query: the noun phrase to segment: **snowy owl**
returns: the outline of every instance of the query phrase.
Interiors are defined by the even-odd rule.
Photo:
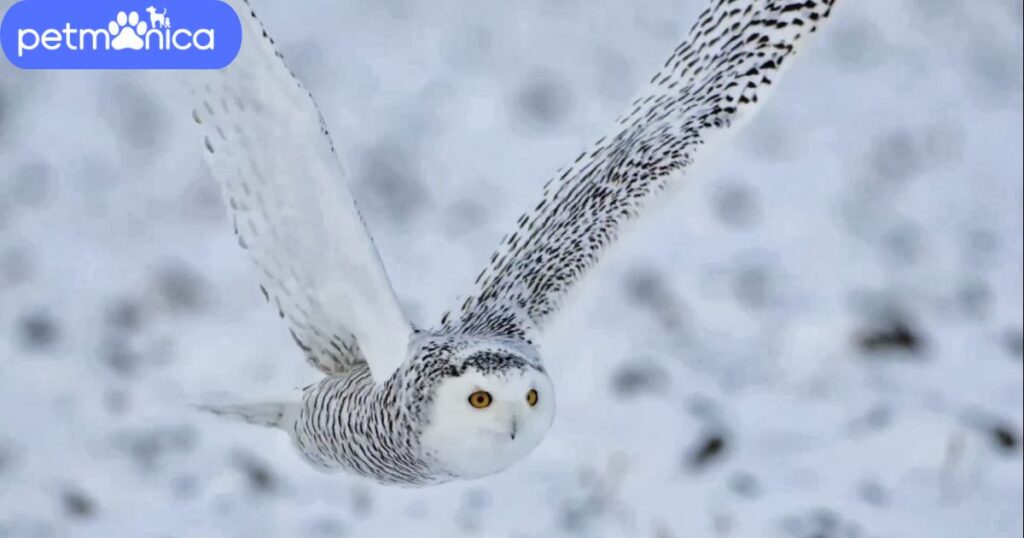
[[[536,346],[536,338],[574,284],[595,264],[626,222],[637,217],[653,198],[681,180],[705,146],[752,114],[795,54],[799,43],[829,16],[835,0],[714,0],[641,94],[608,133],[547,182],[540,200],[518,219],[516,230],[504,238],[466,300],[431,329],[413,327],[404,315],[374,245],[349,190],[322,117],[311,96],[289,70],[271,38],[244,0],[229,0],[243,20],[243,48],[231,66],[218,72],[185,75],[194,97],[193,119],[203,134],[206,161],[222,188],[239,242],[256,264],[263,294],[286,321],[299,348],[324,377],[292,401],[206,407],[212,412],[287,431],[301,455],[318,469],[347,471],[390,484],[427,485],[494,474],[525,457],[547,434],[555,409],[555,393]]]

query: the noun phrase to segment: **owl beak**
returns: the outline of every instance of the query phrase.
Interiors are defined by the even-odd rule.
[[[511,440],[515,440],[517,433],[517,421],[515,417],[513,417],[511,422],[510,435]]]

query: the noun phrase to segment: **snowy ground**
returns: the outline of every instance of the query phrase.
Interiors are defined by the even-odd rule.
[[[547,438],[530,458],[497,477],[423,490],[384,488],[344,475],[321,475],[302,464],[281,434],[193,414],[184,404],[206,398],[256,399],[300,385],[315,377],[256,288],[253,271],[230,235],[213,182],[202,170],[198,142],[184,136],[187,113],[146,73],[21,72],[0,61],[0,537],[431,537],[1020,537],[1022,533],[1022,30],[1021,0],[843,0],[826,32],[800,58],[756,121],[613,252],[542,343],[558,391],[559,415]],[[704,3],[693,0],[340,1],[254,2],[323,109],[397,289],[413,319],[427,326],[464,291],[519,212],[533,203],[547,177],[601,133],[666,57]]]

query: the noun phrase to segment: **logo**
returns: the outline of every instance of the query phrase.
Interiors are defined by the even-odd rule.
[[[20,0],[9,9],[0,23],[0,45],[9,61],[22,69],[217,69],[227,66],[236,56],[241,46],[242,32],[238,17],[229,5],[219,0],[166,0],[162,2],[138,0]]]

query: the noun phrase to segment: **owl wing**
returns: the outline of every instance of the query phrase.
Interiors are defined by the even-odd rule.
[[[684,42],[674,52],[627,113],[618,120],[610,134],[595,143],[545,185],[543,196],[533,209],[517,219],[518,230],[505,237],[483,272],[476,279],[477,290],[458,308],[442,317],[442,330],[529,339],[557,309],[569,289],[591,268],[625,223],[637,217],[657,194],[680,180],[701,156],[703,150],[755,111],[796,51],[801,41],[829,16],[835,0],[716,0],[701,15]]]
[[[204,132],[205,157],[229,207],[238,241],[257,267],[263,293],[289,325],[294,338],[314,366],[327,373],[339,372],[365,360],[377,382],[387,379],[405,359],[412,328],[404,316],[374,244],[357,209],[322,118],[311,95],[293,75],[247,2],[230,0],[243,25],[243,47],[231,66],[217,72],[191,72],[180,75],[194,95],[193,119]]]

